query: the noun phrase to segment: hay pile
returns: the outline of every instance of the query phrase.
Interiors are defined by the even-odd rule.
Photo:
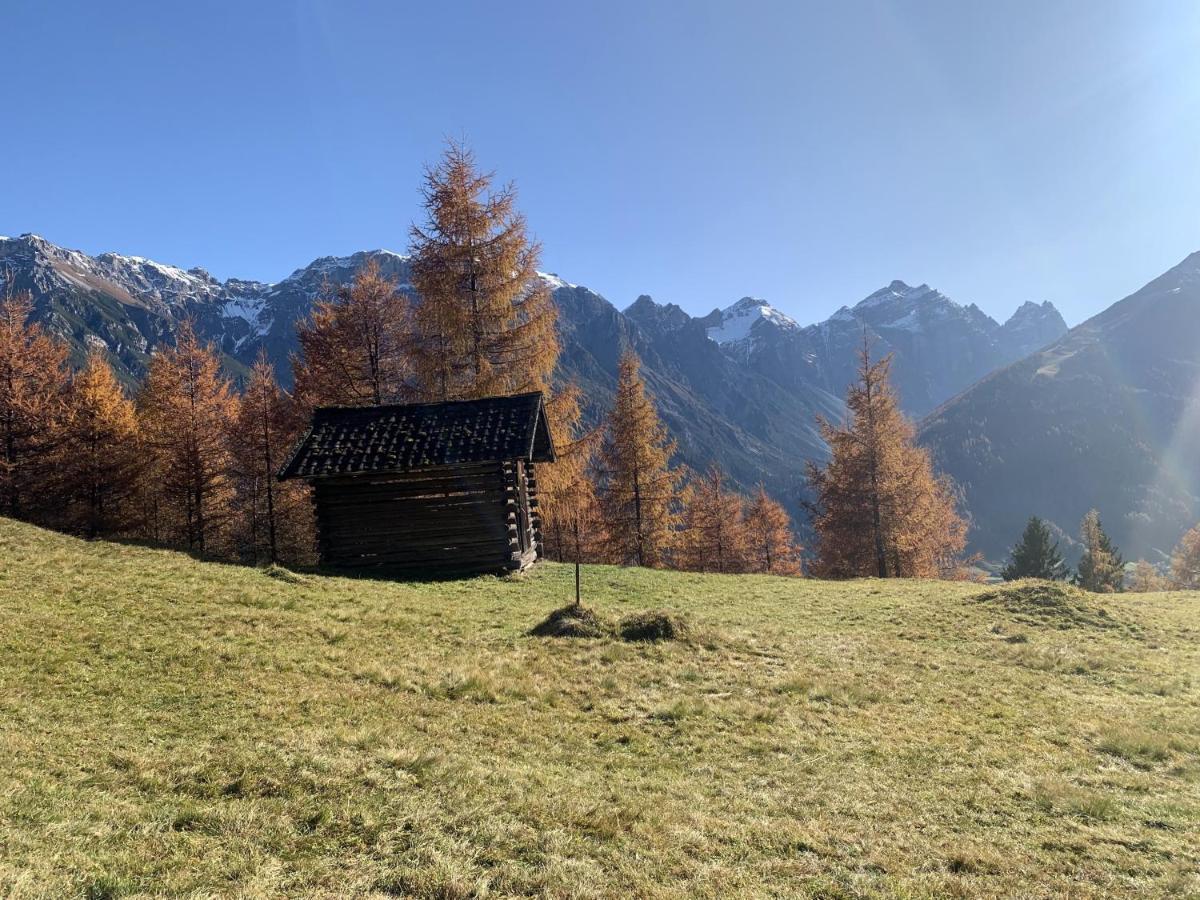
[[[611,625],[593,610],[583,606],[570,605],[554,611],[544,620],[530,630],[530,635],[540,637],[577,638],[599,638],[611,635],[612,631]]]
[[[692,635],[692,627],[681,615],[660,610],[645,611],[627,615],[615,626],[594,610],[583,606],[568,605],[554,611],[530,630],[529,635],[537,637],[570,638],[606,638],[615,637],[627,642],[652,643],[667,641],[687,641]]]
[[[633,642],[650,642],[686,640],[690,633],[690,626],[681,616],[664,611],[656,610],[632,614],[622,619],[618,626],[618,633],[622,640]]]
[[[1106,609],[1094,603],[1096,595],[1062,582],[1027,579],[1012,582],[1001,587],[997,587],[974,596],[974,601],[1000,607],[1015,619],[1027,624],[1063,630],[1082,627],[1108,629],[1124,627],[1122,623],[1113,618]]]

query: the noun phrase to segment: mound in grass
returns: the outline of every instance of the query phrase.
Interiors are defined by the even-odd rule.
[[[570,605],[554,611],[530,631],[531,636],[544,637],[577,638],[599,638],[611,635],[611,626],[593,610],[583,606]]]
[[[1104,608],[1095,604],[1094,595],[1074,586],[1060,582],[1030,579],[1016,581],[976,595],[973,600],[1001,607],[1018,620],[1031,624],[1066,629],[1078,627],[1088,627],[1110,629],[1122,626]]]
[[[619,636],[626,641],[652,642],[682,640],[689,636],[690,628],[687,622],[679,615],[663,611],[651,611],[634,613],[622,619],[618,626]]]
[[[261,570],[266,576],[285,583],[297,585],[308,584],[308,578],[276,564],[272,564]]]

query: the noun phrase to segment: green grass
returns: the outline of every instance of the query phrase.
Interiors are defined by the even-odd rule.
[[[405,584],[248,570],[130,546],[80,542],[0,519],[0,897],[239,896],[598,896],[1147,896],[1200,893],[1200,594],[1105,596],[1102,616],[1033,616],[1021,603],[978,601],[978,586],[925,582],[823,582],[587,568],[586,600],[612,622],[648,608],[680,613],[691,626],[686,642],[530,638],[526,631],[571,598],[572,570],[550,564],[521,579]]]

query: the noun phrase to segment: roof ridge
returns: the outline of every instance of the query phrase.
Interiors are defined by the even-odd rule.
[[[279,479],[407,472],[437,467],[518,460],[552,462],[556,456],[548,425],[544,392],[534,391],[520,394],[451,401],[365,406],[331,406],[314,409],[311,424],[278,474]],[[538,441],[544,427],[546,439]]]
[[[437,401],[420,401],[414,402],[361,405],[325,405],[314,407],[314,413],[325,411],[342,412],[424,407],[461,405],[499,401],[525,399],[536,396],[544,399],[544,391],[529,391],[517,394],[497,395],[491,395],[486,397]]]

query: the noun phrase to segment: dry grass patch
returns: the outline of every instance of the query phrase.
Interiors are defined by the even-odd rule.
[[[752,576],[716,576],[588,566],[583,574],[587,605],[606,623],[665,608],[675,640],[547,640],[529,637],[529,625],[573,600],[573,570],[548,564],[519,579],[483,578],[422,584],[304,574],[302,582],[143,548],[80,542],[0,520],[0,894],[10,898],[165,896],[313,897],[374,896],[726,897],[1157,896],[1200,891],[1200,714],[1200,595],[1179,593],[1103,599],[1127,629],[1045,618],[997,601],[975,602],[979,585],[910,581],[823,582]]]

